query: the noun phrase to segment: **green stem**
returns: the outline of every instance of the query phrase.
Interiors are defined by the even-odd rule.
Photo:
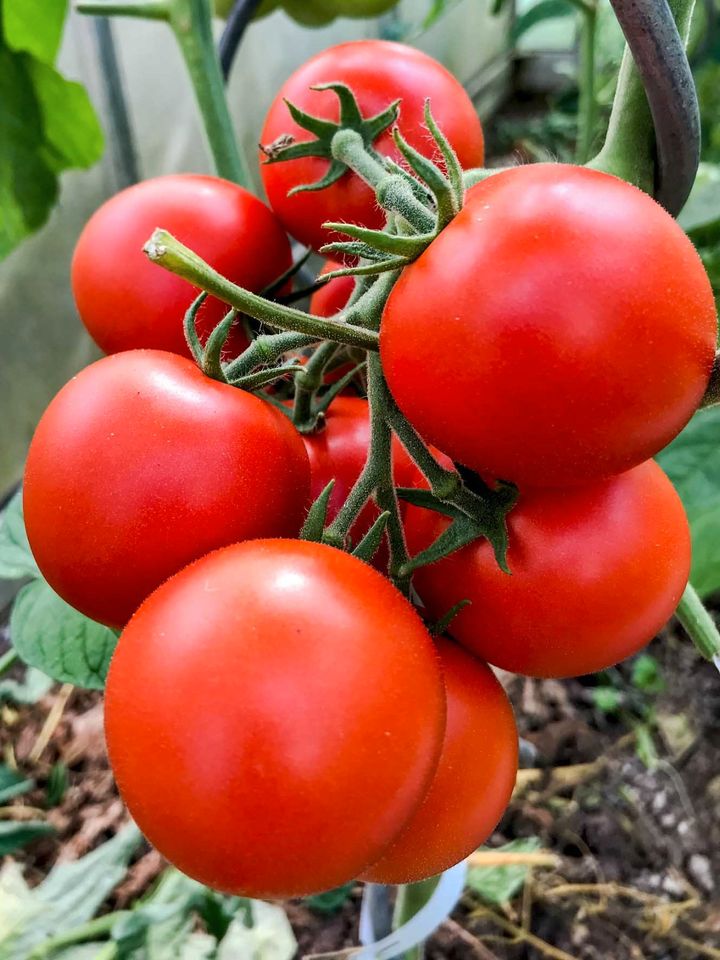
[[[652,195],[654,190],[656,158],[654,125],[643,84],[635,65],[630,50],[626,48],[621,66],[605,143],[600,152],[587,166],[613,174],[637,186]],[[682,38],[687,41],[696,0],[668,0],[672,12]]]
[[[416,883],[401,885],[398,889],[393,920],[393,928],[397,929],[414,917],[429,901],[439,882],[441,876],[437,876]],[[403,956],[405,960],[422,960],[424,953],[424,946],[420,944],[407,951]]]
[[[693,586],[689,583],[686,588],[676,612],[676,616],[692,640],[701,655],[707,659],[717,661],[720,656],[720,633],[714,621],[705,607]]]
[[[295,394],[293,408],[293,421],[297,429],[302,433],[312,432],[316,418],[313,414],[313,398],[323,382],[323,375],[326,367],[338,349],[336,344],[332,342],[325,342],[318,347],[310,358],[302,371],[295,376]]]
[[[363,349],[377,351],[379,346],[379,337],[376,332],[349,325],[333,319],[317,317],[285,305],[269,301],[234,284],[215,271],[201,258],[166,231],[158,228],[143,248],[149,259],[175,274],[189,281],[192,285],[209,293],[238,310],[260,321],[280,329],[305,334],[317,340],[330,340]]]
[[[12,648],[0,657],[0,676],[12,667],[16,663],[19,658],[17,651],[13,648]]]
[[[206,133],[218,175],[250,189],[251,177],[247,162],[239,150],[227,104],[222,75],[212,32],[212,17],[210,0],[171,0],[171,24],[182,52],[204,123]]]
[[[165,20],[173,29],[191,80],[218,175],[250,189],[251,177],[247,162],[239,150],[225,95],[222,75],[212,32],[212,17],[210,0],[130,0],[126,2],[95,0],[77,0],[76,9],[82,13],[129,16]]]
[[[582,6],[581,48],[580,52],[578,136],[576,159],[577,164],[583,164],[590,159],[594,136],[597,113],[596,78],[596,46],[597,6],[593,3]]]
[[[62,948],[94,939],[111,933],[112,929],[118,921],[131,915],[131,911],[120,910],[103,915],[82,925],[50,938],[46,940],[32,951],[29,955],[29,960],[39,960]]]

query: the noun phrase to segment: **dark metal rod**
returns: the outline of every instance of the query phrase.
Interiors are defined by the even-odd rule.
[[[219,42],[219,56],[223,78],[227,81],[238,48],[245,32],[252,18],[260,4],[261,0],[236,0],[228,17],[225,28]]]

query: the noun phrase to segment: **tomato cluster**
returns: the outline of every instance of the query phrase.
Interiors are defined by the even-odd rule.
[[[412,592],[383,543],[369,564],[334,546],[299,538],[308,507],[328,492],[325,525],[341,515],[360,483],[374,443],[369,404],[348,375],[347,356],[318,379],[321,414],[302,435],[289,419],[294,406],[276,386],[249,391],[208,377],[189,358],[181,322],[196,293],[189,283],[145,261],[141,249],[155,225],[167,228],[229,279],[255,292],[275,288],[291,262],[287,233],[317,249],[327,240],[326,219],[379,228],[385,217],[370,186],[349,169],[324,190],[288,192],[324,177],[331,161],[317,155],[283,162],[280,155],[261,167],[272,210],[239,187],[213,177],[160,177],[118,194],[93,216],[76,245],[72,281],[80,315],[106,356],[71,380],[50,404],[33,437],[24,478],[28,538],[41,570],[59,595],[92,618],[123,630],[108,675],[105,714],[109,754],[121,793],[144,833],[183,871],[218,889],[263,897],[300,896],[360,877],[377,882],[405,883],[436,874],[466,856],[489,836],[509,801],[517,767],[517,737],[511,705],[488,663],[522,674],[559,677],[602,669],[640,649],[672,614],[687,582],[690,558],[688,523],[674,488],[650,458],[681,429],[699,402],[711,369],[717,331],[712,293],[698,257],[678,226],[648,196],[609,175],[563,165],[538,165],[495,174],[467,192],[464,206],[395,281],[379,322],[380,360],[393,398],[442,474],[475,496],[501,479],[519,485],[518,503],[508,516],[508,574],[496,563],[494,545],[481,537],[415,570]],[[435,60],[401,45],[362,41],[325,51],[291,76],[269,111],[262,142],[308,139],[285,100],[337,122],[338,104],[318,83],[348,83],[364,116],[377,114],[401,97],[400,131],[418,151],[429,149],[422,102],[430,95],[435,118],[464,167],[483,162],[483,130],[462,87]],[[432,510],[431,474],[396,436],[387,442],[389,482],[415,495],[396,514],[412,558],[441,542],[458,511],[447,504]],[[345,275],[317,290],[310,305],[315,317],[341,316],[356,283]],[[381,518],[378,504],[366,498],[350,519],[345,546],[359,543]],[[208,297],[195,320],[203,344],[227,308]],[[400,160],[396,141],[383,131],[367,149],[370,158]],[[237,357],[251,333],[236,319],[225,344],[225,360]],[[428,628],[466,600],[438,639]]]

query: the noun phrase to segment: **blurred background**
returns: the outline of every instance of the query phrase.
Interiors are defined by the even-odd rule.
[[[720,957],[720,678],[672,624],[643,655],[604,674],[565,682],[504,678],[519,715],[525,764],[509,811],[489,845],[507,859],[480,850],[471,868],[465,896],[428,945],[427,956],[497,960],[691,960]],[[224,960],[288,960],[296,954],[333,954],[356,944],[360,887],[351,885],[301,903],[265,904],[213,894],[169,868],[128,823],[105,760],[100,695],[53,683],[37,670],[6,666],[7,626],[2,626],[0,646],[0,960],[220,957]],[[164,25],[136,20],[97,21],[68,11],[58,51],[25,49],[80,85],[45,85],[44,165],[34,166],[38,147],[31,142],[32,104],[0,57],[0,158],[0,344],[0,497],[9,496],[19,479],[32,430],[51,397],[70,376],[98,355],[76,315],[69,284],[69,264],[76,239],[89,215],[109,196],[135,179],[176,171],[212,171],[192,92],[173,38]],[[231,111],[252,169],[262,117],[281,82],[311,54],[340,41],[363,37],[397,39],[418,46],[443,62],[469,90],[485,125],[491,165],[542,159],[572,160],[577,136],[579,10],[571,0],[517,0],[493,15],[492,0],[404,0],[380,20],[338,20],[321,29],[304,29],[280,10],[249,27],[227,86]],[[720,3],[701,0],[689,49],[700,96],[704,142],[701,175],[680,221],[699,248],[717,290],[720,286]],[[693,526],[696,587],[711,601],[720,587],[720,417],[718,408],[704,411],[660,459],[683,496]],[[597,0],[595,77],[599,107],[594,138],[601,145],[624,41],[608,1]],[[1,624],[18,581],[0,580]],[[13,119],[22,118],[25,139],[13,139]],[[41,0],[29,0],[40,18],[51,16]],[[126,107],[128,126],[123,130],[119,93]],[[4,526],[0,540],[18,535]]]

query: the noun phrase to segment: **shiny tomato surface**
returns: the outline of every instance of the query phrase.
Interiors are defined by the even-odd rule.
[[[619,476],[585,487],[562,491],[536,491],[523,494],[509,516],[508,575],[497,566],[489,542],[480,539],[436,563],[418,570],[413,581],[431,616],[439,618],[464,598],[472,601],[451,622],[448,632],[474,654],[505,670],[536,677],[569,677],[600,671],[632,655],[646,645],[673,614],[688,581],[691,555],[690,535],[683,506],[673,486],[658,465],[651,460]],[[429,544],[448,524],[446,517],[418,508],[410,508],[406,530],[413,554]]]
[[[437,875],[469,855],[490,836],[508,805],[516,780],[518,757],[518,739],[512,708],[502,687],[488,666],[445,638],[436,642],[441,659],[447,699],[447,723],[440,760],[428,794],[401,834],[378,862],[364,872],[362,879],[374,882],[394,884],[414,882]]]
[[[160,351],[127,351],[98,361],[82,371],[59,392],[41,418],[30,447],[24,481],[25,522],[33,553],[47,581],[65,600],[92,618],[115,627],[122,626],[146,596],[168,577],[189,562],[222,545],[257,537],[298,535],[309,493],[309,465],[302,439],[285,416],[259,398],[205,377],[191,360]]]
[[[419,151],[434,158],[437,151],[424,124],[425,99],[430,98],[433,115],[456,152],[463,167],[481,166],[484,158],[484,144],[482,128],[473,104],[460,83],[438,62],[419,50],[402,44],[378,40],[359,40],[328,48],[305,63],[282,86],[268,112],[260,142],[267,147],[287,134],[299,143],[314,137],[292,120],[285,101],[289,100],[303,111],[327,120],[337,121],[339,117],[338,99],[332,91],[311,91],[313,85],[340,82],[352,88],[364,117],[379,114],[398,98],[402,100],[398,126],[408,142]],[[334,184],[320,191],[302,192],[288,197],[289,190],[299,185],[313,183],[325,176],[329,163],[327,159],[315,157],[268,163],[261,157],[263,183],[272,208],[295,238],[316,249],[336,238],[321,226],[327,220],[351,222],[369,227],[382,227],[384,215],[371,188],[355,174],[348,172]],[[401,157],[387,129],[373,143],[376,150],[399,161]]]
[[[157,226],[166,229],[228,279],[254,292],[261,292],[291,265],[290,245],[281,224],[265,204],[239,185],[214,177],[191,174],[178,174],[154,178],[125,189],[103,204],[88,221],[76,245],[72,265],[72,286],[79,314],[93,339],[106,354],[137,348],[155,348],[190,356],[183,332],[183,316],[198,293],[188,282],[149,261],[141,249]],[[215,298],[207,298],[197,317],[198,334],[203,342],[230,308]],[[237,355],[249,344],[242,323],[238,318],[223,349],[227,358]]]
[[[381,355],[389,386],[403,412],[423,436],[460,462],[482,474],[512,481],[523,487],[556,487],[589,482],[630,468],[659,452],[683,427],[701,401],[712,367],[718,333],[712,288],[696,250],[676,222],[649,196],[615,177],[585,168],[558,164],[536,164],[496,174],[470,190],[463,210],[414,263],[404,270],[387,303],[381,326]]]
[[[257,540],[214,552],[172,577],[143,604],[122,634],[109,671],[105,707],[105,727],[111,763],[120,791],[135,821],[159,851],[184,872],[213,888],[254,897],[274,898],[305,895],[350,881],[378,857],[420,805],[438,762],[445,723],[445,696],[438,657],[426,628],[409,602],[380,574],[350,555],[316,543],[284,540]]]

